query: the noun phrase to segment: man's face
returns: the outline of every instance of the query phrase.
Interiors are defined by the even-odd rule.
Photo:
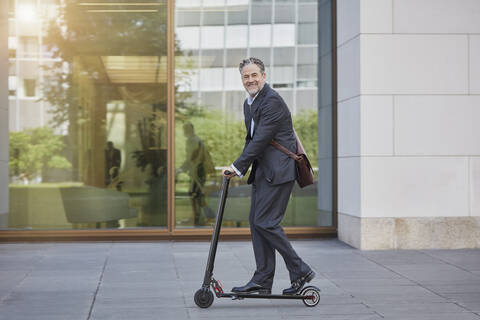
[[[242,82],[246,90],[252,97],[256,95],[263,87],[266,81],[266,74],[261,72],[260,68],[255,64],[248,64],[242,68],[241,74],[242,78]]]

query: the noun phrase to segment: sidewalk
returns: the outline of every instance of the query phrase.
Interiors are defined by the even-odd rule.
[[[301,257],[317,271],[317,277],[311,282],[322,290],[321,304],[314,308],[308,308],[299,300],[242,300],[216,299],[209,309],[200,309],[193,303],[193,294],[201,287],[209,246],[208,242],[95,243],[0,244],[0,320],[21,320],[130,319],[134,320],[153,319],[279,319],[365,320],[384,319],[427,320],[480,320],[480,250],[367,251],[363,252],[352,248],[336,240],[293,241],[294,246]],[[234,285],[243,285],[253,273],[254,261],[250,242],[220,242],[214,274],[228,291]],[[277,293],[289,285],[288,275],[281,257],[277,257],[277,271],[274,289]]]

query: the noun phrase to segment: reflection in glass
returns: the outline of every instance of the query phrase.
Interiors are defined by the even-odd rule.
[[[186,140],[185,147],[185,160],[181,167],[177,171],[178,173],[183,172],[187,173],[189,177],[188,196],[190,197],[193,213],[193,222],[195,226],[205,225],[205,218],[209,218],[211,219],[215,217],[214,211],[207,205],[205,184],[207,175],[215,173],[215,168],[210,154],[203,142],[195,133],[193,123],[187,122],[183,126],[183,132]]]
[[[34,0],[17,0],[10,26],[15,29],[12,48],[18,48],[18,60],[11,55],[12,80],[12,86],[18,93],[10,102],[10,203],[9,226],[16,228],[122,228],[144,226],[167,226],[167,130],[166,1],[120,1]]]
[[[183,0],[176,0],[175,38],[180,50],[176,51],[175,82],[178,89],[175,106],[175,164],[177,175],[175,190],[175,223],[177,227],[194,227],[209,226],[213,221],[211,214],[202,209],[206,206],[215,212],[221,183],[220,168],[230,165],[242,151],[246,132],[243,115],[243,103],[246,97],[238,69],[239,62],[249,56],[257,56],[266,64],[267,80],[281,95],[291,110],[295,127],[315,169],[316,184],[303,189],[295,187],[283,222],[284,226],[331,226],[333,222],[332,201],[332,152],[331,124],[332,120],[331,106],[328,112],[322,111],[319,99],[317,64],[318,40],[317,3],[296,0],[276,1],[237,0],[200,2],[191,3]],[[248,227],[251,186],[246,185],[246,179],[233,179],[230,184],[229,197],[225,210],[224,225],[228,227]],[[216,167],[216,171],[198,178],[199,183],[192,185],[194,177],[185,167],[201,143],[205,147]],[[326,69],[320,72],[325,81],[331,81],[328,76],[331,65],[324,60]],[[331,93],[331,85],[325,82],[321,85],[330,88],[324,90],[322,99],[328,99],[327,95]],[[322,24],[323,38],[331,32],[331,25]],[[192,124],[195,138],[184,129]],[[196,16],[195,24],[186,16]],[[212,17],[224,17],[223,22]],[[202,190],[200,199],[196,189]],[[212,13],[226,12],[226,15]],[[188,142],[192,138],[196,143]]]
[[[166,227],[167,220],[167,0],[91,1],[69,0],[9,0],[8,27],[9,72],[8,76],[10,145],[10,191],[9,226],[13,228],[97,228]],[[312,162],[317,164],[318,184],[305,189],[295,189],[284,222],[286,226],[332,226],[332,94],[331,1],[290,0],[286,1],[256,0],[175,0],[175,11],[175,66],[175,140],[175,170],[191,161],[196,149],[189,139],[196,135],[215,168],[194,174],[188,169],[178,171],[175,187],[175,222],[178,227],[208,226],[212,218],[208,208],[215,211],[221,181],[220,167],[230,165],[241,151],[245,129],[242,106],[245,96],[237,70],[239,61],[248,56],[258,56],[265,62],[268,79],[289,105],[295,125]],[[230,227],[247,226],[250,189],[243,180],[234,179],[226,212],[225,225]],[[193,136],[184,130],[191,123]]]

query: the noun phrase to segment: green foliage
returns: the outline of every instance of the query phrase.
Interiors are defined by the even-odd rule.
[[[67,169],[71,168],[71,164],[65,157],[57,155],[55,155],[50,158],[47,163],[47,167],[52,168],[63,169]]]
[[[43,168],[51,168],[66,169],[71,167],[70,162],[64,157],[59,154],[65,146],[60,135],[56,135],[52,129],[47,127],[37,127],[39,128],[29,129],[19,132],[10,132],[9,138],[10,150],[9,165],[12,177],[21,175],[29,179],[37,175],[42,173]]]
[[[207,149],[210,153],[215,166],[229,166],[238,156],[242,152],[245,141],[245,129],[244,122],[239,120],[235,121],[228,120],[227,115],[217,112],[209,112],[205,111],[202,116],[194,116],[189,118],[189,122],[193,123],[195,133],[204,143]],[[186,139],[183,133],[183,126],[184,122],[177,120],[175,133],[176,137],[175,145],[176,153],[176,168],[180,167],[185,159],[185,143]]]
[[[204,142],[211,155],[215,166],[229,166],[241,153],[244,147],[246,131],[245,125],[243,120],[228,120],[227,115],[217,112],[210,112],[204,111],[202,115],[194,115],[188,119],[194,126],[196,135]],[[317,132],[317,114],[316,110],[309,110],[299,114],[293,118],[294,126],[297,133],[301,140],[304,147],[313,166],[317,164],[318,151]],[[176,137],[175,142],[176,168],[180,167],[185,159],[185,138],[183,132],[183,121],[177,121],[175,133]]]
[[[317,110],[307,110],[300,113],[293,117],[293,125],[298,136],[302,144],[313,167],[317,167],[318,157],[318,127]]]

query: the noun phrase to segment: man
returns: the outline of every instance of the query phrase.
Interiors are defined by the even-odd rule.
[[[195,134],[193,123],[188,122],[183,125],[184,134],[187,139],[186,144],[186,158],[183,164],[176,173],[182,171],[188,173],[190,177],[189,196],[190,194],[194,217],[194,226],[204,225],[201,214],[202,209],[206,211],[211,217],[211,209],[207,207],[204,190],[207,174],[214,172],[214,166],[202,140]]]
[[[278,251],[282,256],[288,269],[292,287],[283,290],[283,294],[296,294],[302,289],[306,282],[310,282],[314,278],[315,274],[311,268],[300,258],[292,247],[281,226],[279,225],[284,215],[296,176],[295,162],[287,155],[269,144],[272,138],[292,152],[296,152],[296,139],[293,129],[291,115],[287,106],[279,94],[266,83],[266,75],[263,62],[255,57],[241,61],[239,68],[244,86],[249,95],[244,104],[245,125],[247,129],[246,142],[242,153],[238,159],[222,173],[227,177],[231,178],[236,175],[242,177],[252,164],[252,169],[247,183],[252,184],[251,206],[249,220],[256,265],[256,270],[251,280],[244,286],[232,288],[232,292],[251,293],[255,292],[264,293],[271,293],[275,269],[275,252]],[[232,172],[228,176],[226,170]]]
[[[119,178],[119,172],[121,164],[121,151],[114,147],[114,143],[112,141],[108,141],[107,146],[105,150],[105,183],[107,187],[114,189],[121,192],[123,182]],[[120,228],[119,220],[109,220],[105,222],[105,228]],[[100,223],[97,223],[97,228],[100,228]]]
[[[107,141],[107,147],[105,151],[105,182],[107,186],[118,176],[119,171],[121,163],[121,154],[120,150],[115,148],[112,141]]]

